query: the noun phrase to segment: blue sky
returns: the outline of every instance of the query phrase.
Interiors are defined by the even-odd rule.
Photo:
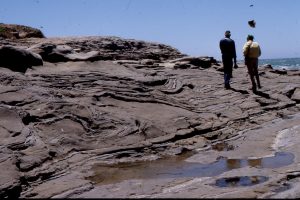
[[[260,43],[262,50],[262,58],[277,58],[300,57],[300,17],[299,13],[300,5],[300,0],[1,0],[0,15],[0,22],[2,23],[26,25],[41,29],[46,37],[65,36],[116,36],[124,38],[142,40],[167,44],[176,48],[183,53],[193,56],[210,56],[220,59],[219,41],[224,35],[225,30],[231,30],[233,39],[235,40],[237,52],[237,59],[243,59],[242,48],[248,34],[253,34],[256,41]],[[256,22],[256,28],[250,28],[247,22],[253,18]]]

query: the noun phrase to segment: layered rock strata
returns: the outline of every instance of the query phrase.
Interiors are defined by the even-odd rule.
[[[42,62],[36,66],[25,59],[24,64],[32,66],[24,71],[12,70],[4,64],[0,70],[0,169],[5,172],[0,174],[0,197],[46,198],[55,197],[75,197],[93,189],[96,184],[87,178],[93,175],[92,168],[96,163],[114,163],[127,161],[144,160],[179,154],[187,150],[205,149],[215,142],[233,138],[241,131],[250,129],[272,120],[288,118],[288,116],[299,113],[300,92],[299,71],[280,71],[269,68],[259,68],[263,88],[254,94],[250,89],[250,80],[245,67],[241,64],[233,73],[232,90],[224,90],[222,64],[211,57],[188,57],[168,45],[110,37],[80,37],[78,38],[33,38],[16,40],[2,39],[3,49],[7,44],[39,56]]]

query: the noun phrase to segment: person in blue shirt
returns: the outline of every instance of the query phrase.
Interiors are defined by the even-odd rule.
[[[233,64],[234,64],[234,68],[236,68],[238,67],[236,61],[236,53],[235,42],[229,37],[231,37],[231,33],[228,29],[225,33],[225,38],[221,39],[219,44],[222,55],[222,59],[224,71],[224,84],[226,89],[230,89],[230,80],[232,77]]]

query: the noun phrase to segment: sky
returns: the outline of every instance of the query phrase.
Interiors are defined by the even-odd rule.
[[[260,44],[262,52],[261,59],[282,58],[291,58],[300,57],[300,0],[294,0],[1,0],[0,13],[0,23],[25,25],[40,29],[46,37],[85,36],[115,36],[127,39],[132,39],[167,44],[190,56],[210,56],[220,60],[221,56],[218,42],[224,37],[225,30],[231,30],[231,38],[235,41],[238,61],[243,59],[242,49],[248,34],[254,35],[254,40]],[[248,20],[256,20],[256,28],[251,28],[248,24]]]

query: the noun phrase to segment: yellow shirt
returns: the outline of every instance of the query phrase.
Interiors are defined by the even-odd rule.
[[[254,58],[258,58],[261,54],[261,50],[259,44],[256,42],[254,42],[250,40],[251,41],[246,42],[243,48],[243,54],[245,57]]]

